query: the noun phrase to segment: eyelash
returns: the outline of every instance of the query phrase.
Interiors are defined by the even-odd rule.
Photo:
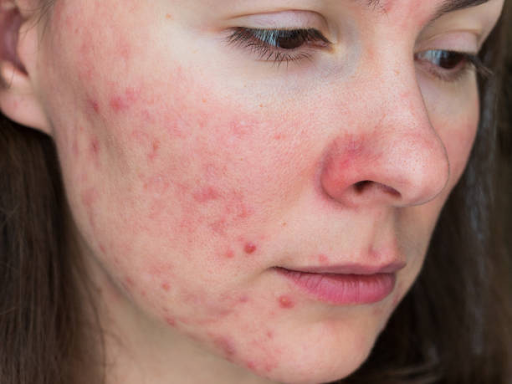
[[[238,27],[234,29],[227,39],[228,43],[244,48],[247,48],[258,54],[260,59],[266,61],[272,61],[276,64],[288,63],[305,59],[311,59],[313,53],[306,50],[313,48],[329,48],[331,43],[322,33],[315,29],[254,29]],[[282,46],[294,42],[300,44],[294,48]],[[297,52],[300,48],[302,52]]]
[[[333,44],[317,29],[257,29],[238,27],[226,38],[228,43],[242,48],[246,48],[258,54],[260,60],[272,62],[278,66],[284,63],[288,63],[312,58],[314,48],[327,49]],[[415,54],[414,59],[418,62],[425,62],[426,70],[437,79],[447,82],[457,82],[469,71],[474,70],[479,74],[487,78],[493,73],[482,62],[478,56],[473,54],[446,50],[429,50]],[[443,59],[448,68],[443,68]]]

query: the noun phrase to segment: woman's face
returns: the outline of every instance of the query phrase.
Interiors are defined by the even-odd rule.
[[[394,0],[375,2],[341,0],[179,1],[57,0],[41,35],[29,73],[34,73],[37,93],[59,152],[67,194],[85,257],[103,293],[101,297],[121,335],[158,332],[160,351],[181,348],[176,360],[200,359],[277,381],[300,383],[328,381],[345,377],[361,366],[390,316],[419,273],[439,212],[464,169],[474,140],[479,117],[476,76],[468,57],[450,51],[475,54],[496,22],[503,0],[451,11],[452,1]]]

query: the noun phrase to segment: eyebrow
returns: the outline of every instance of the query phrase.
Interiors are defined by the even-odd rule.
[[[438,9],[433,19],[434,20],[448,13],[464,9],[479,6],[491,0],[445,0]],[[380,6],[381,0],[367,0],[367,5],[370,7],[376,8]]]

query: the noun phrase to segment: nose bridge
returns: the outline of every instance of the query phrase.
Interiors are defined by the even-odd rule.
[[[353,125],[341,127],[327,149],[321,174],[321,181],[323,189],[329,197],[343,204],[351,206],[365,204],[392,204],[398,206],[406,206],[423,204],[433,199],[443,191],[449,179],[449,163],[447,153],[442,141],[430,122],[427,110],[413,69],[396,66],[380,66],[384,70],[367,77],[361,93],[352,107]]]

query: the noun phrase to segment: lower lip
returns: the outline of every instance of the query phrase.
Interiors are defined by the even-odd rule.
[[[367,275],[335,274],[321,273],[307,273],[278,268],[277,271],[282,275],[291,281],[302,290],[319,300],[329,303],[338,305],[361,304],[366,304],[375,303],[383,300],[393,291],[396,281],[396,275],[391,273],[386,273]]]

